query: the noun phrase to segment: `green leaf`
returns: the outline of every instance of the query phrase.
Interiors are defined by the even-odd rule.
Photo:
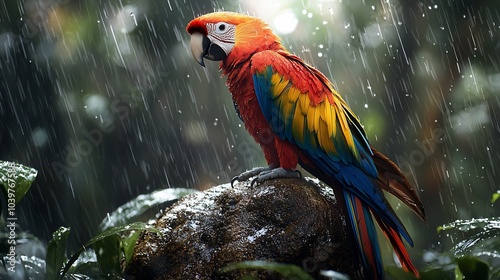
[[[454,229],[459,230],[464,232],[468,232],[472,230],[480,229],[484,229],[488,227],[496,227],[500,223],[500,219],[496,218],[482,218],[474,219],[467,220],[457,220],[451,223],[446,224],[438,227],[437,229],[438,233],[442,231]]]
[[[488,279],[489,269],[489,265],[485,262],[475,257],[469,256],[465,256],[457,259],[456,258],[456,262],[462,274],[465,279],[486,280]]]
[[[101,222],[100,227],[103,231],[112,227],[125,225],[131,222],[136,218],[151,208],[159,204],[175,200],[192,193],[197,192],[197,190],[181,188],[173,188],[169,189],[166,189],[153,192],[149,194],[140,195],[134,199],[121,206],[110,214]]]
[[[443,230],[454,229],[470,234],[470,236],[468,236],[454,246],[455,254],[459,255],[470,254],[478,255],[491,254],[489,255],[496,254],[496,250],[500,244],[500,218],[480,218],[482,219],[460,220],[443,226]]]
[[[58,279],[61,269],[66,259],[65,257],[65,253],[67,242],[68,237],[70,232],[69,228],[61,227],[53,233],[53,239],[49,242],[47,247],[46,262],[46,278],[50,280]]]
[[[141,222],[137,222],[129,225],[116,227],[111,228],[95,236],[90,240],[81,248],[76,252],[71,257],[64,267],[62,275],[64,276],[70,268],[73,263],[77,260],[79,256],[87,247],[91,246],[95,243],[104,239],[110,236],[117,235],[123,232],[135,230],[140,231],[144,231],[144,230],[152,232],[160,233],[159,230],[151,226]]]
[[[135,230],[142,231],[146,230],[147,231],[153,232],[160,233],[160,231],[152,226],[141,222],[138,222],[123,226],[119,226],[111,228],[95,236],[89,241],[84,245],[84,247],[89,246],[98,241],[110,236],[118,234],[123,232]]]
[[[96,278],[96,277],[101,275],[101,271],[98,263],[95,261],[85,260],[87,261],[80,262],[80,260],[74,267],[73,265],[66,275],[66,278],[68,275],[83,274],[92,278]]]
[[[22,255],[20,258],[21,264],[23,269],[26,274],[26,279],[38,279],[45,274],[46,269],[45,271],[46,264],[45,260],[42,259],[35,256],[26,256]]]
[[[120,264],[121,262],[121,256],[122,254],[120,246],[120,237],[117,235],[112,235],[94,243],[93,246],[102,275],[116,275],[120,274],[121,270]]]
[[[26,193],[35,179],[37,175],[38,171],[37,170],[17,163],[4,161],[0,161],[0,185],[2,185],[4,189],[8,199],[14,199],[16,206]]]
[[[455,280],[463,280],[463,276],[464,277],[458,265],[457,265],[454,270],[455,276]]]
[[[278,263],[265,261],[244,261],[238,263],[232,264],[226,267],[221,270],[223,273],[235,270],[242,269],[254,269],[269,270],[277,272],[290,279],[305,280],[313,280],[313,278],[306,272],[299,267],[295,265]]]
[[[131,259],[133,255],[136,243],[141,233],[141,231],[136,231],[127,237],[123,239],[122,243],[123,251],[125,255],[125,265],[127,266]]]
[[[500,197],[500,191],[498,191],[492,195],[491,202],[492,204],[496,202]]]

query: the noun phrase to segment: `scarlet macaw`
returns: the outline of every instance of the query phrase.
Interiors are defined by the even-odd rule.
[[[379,245],[373,219],[374,218],[392,245],[403,267],[418,276],[417,272],[403,244],[401,236],[413,247],[413,242],[407,231],[383,195],[382,189],[392,193],[406,204],[421,218],[425,220],[424,210],[418,195],[395,164],[371,146],[357,117],[350,109],[329,80],[319,71],[285,49],[280,40],[264,21],[254,17],[230,12],[215,12],[193,19],[187,26],[187,31],[191,36],[190,47],[195,60],[204,67],[204,58],[221,62],[220,66],[232,96],[236,110],[247,130],[260,145],[269,166],[251,169],[233,179],[241,181],[256,176],[255,182],[284,177],[301,177],[295,170],[297,164],[332,187],[339,202],[345,203],[365,276],[369,279],[383,279],[384,275]]]

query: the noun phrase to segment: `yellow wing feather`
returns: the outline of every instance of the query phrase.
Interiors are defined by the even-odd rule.
[[[345,147],[350,150],[355,159],[359,159],[359,152],[356,147],[353,134],[350,129],[350,119],[346,114],[345,110],[349,110],[347,105],[330,83],[325,84],[325,98],[316,104],[312,104],[310,93],[301,90],[302,84],[294,84],[284,75],[277,71],[270,76],[271,93],[271,97],[279,109],[279,113],[284,122],[292,121],[292,123],[284,123],[284,127],[279,128],[287,130],[287,135],[291,135],[299,143],[310,143],[315,148],[319,148],[329,154],[337,156],[339,151],[335,145],[340,145],[339,148]],[[340,131],[341,135],[337,135]]]

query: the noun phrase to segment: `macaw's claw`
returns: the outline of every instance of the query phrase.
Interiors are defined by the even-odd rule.
[[[251,187],[252,187],[257,183],[261,183],[265,181],[274,179],[283,178],[302,178],[302,175],[300,171],[296,170],[289,170],[279,167],[280,168],[276,168],[259,173],[256,178],[252,180]]]
[[[237,181],[241,182],[247,180],[252,177],[256,176],[262,173],[263,172],[269,171],[273,169],[271,166],[267,166],[269,167],[256,167],[246,171],[237,176],[233,177],[231,181],[231,187],[233,187],[235,181]]]

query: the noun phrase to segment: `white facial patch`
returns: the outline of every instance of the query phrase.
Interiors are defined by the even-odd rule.
[[[207,35],[211,42],[216,44],[228,55],[234,46],[235,42],[235,32],[236,26],[228,23],[222,22],[217,23],[209,23],[206,25],[208,34]]]

